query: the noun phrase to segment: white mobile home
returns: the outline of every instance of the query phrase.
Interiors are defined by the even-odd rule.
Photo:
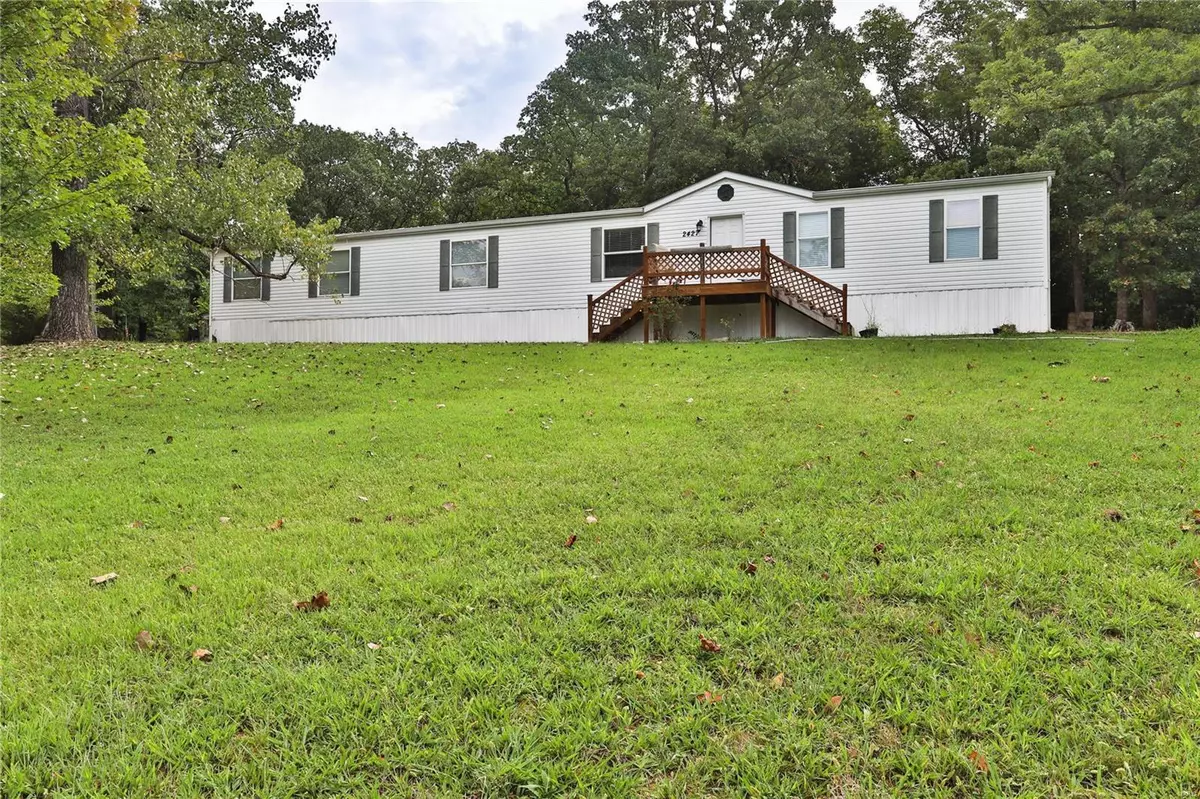
[[[643,340],[665,333],[675,338],[836,335],[877,327],[881,335],[978,334],[1009,323],[1021,331],[1049,330],[1049,192],[1052,174],[1045,172],[812,192],[726,171],[643,207],[338,235],[329,267],[318,282],[299,272],[283,280],[265,279],[218,264],[210,295],[212,337],[219,341],[404,342],[455,342]],[[677,297],[670,330],[654,330],[655,301],[664,295]]]

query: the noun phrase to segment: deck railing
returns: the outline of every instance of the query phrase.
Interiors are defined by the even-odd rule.
[[[764,241],[757,246],[749,247],[704,247],[678,250],[656,251],[644,249],[643,260],[647,286],[670,285],[704,285],[708,283],[744,280],[769,280],[767,256],[771,255]]]
[[[795,308],[811,315],[813,311],[826,319],[825,324],[837,327],[844,336],[850,333],[847,315],[848,294],[847,285],[836,286],[796,266],[772,253],[763,239],[756,247],[705,247],[659,251],[643,248],[642,267],[599,296],[588,295],[588,322],[589,340],[599,340],[628,325],[647,299],[663,293],[655,289],[674,288],[682,294],[701,296],[702,326],[703,332],[703,296],[716,293],[726,295],[741,292],[740,288],[712,284],[747,283],[746,292],[762,294],[763,316],[767,315],[767,296],[771,295],[780,301],[796,303]],[[768,327],[764,322],[764,337]]]

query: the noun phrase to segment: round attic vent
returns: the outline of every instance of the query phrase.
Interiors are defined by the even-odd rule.
[[[729,201],[734,195],[734,187],[729,184],[723,184],[718,188],[717,195],[720,201]]]

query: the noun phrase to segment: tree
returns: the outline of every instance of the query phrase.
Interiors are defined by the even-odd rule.
[[[20,47],[3,52],[4,94],[24,79],[41,88],[23,103],[31,110],[22,116],[5,115],[5,123],[20,134],[4,144],[3,161],[10,164],[22,155],[12,144],[49,149],[58,129],[68,129],[83,141],[115,141],[120,147],[71,148],[85,157],[47,157],[57,168],[7,174],[4,208],[5,233],[20,243],[12,247],[27,273],[45,266],[38,251],[49,243],[51,270],[59,282],[43,336],[54,341],[93,338],[91,266],[130,272],[167,269],[186,260],[188,248],[223,251],[255,274],[260,274],[258,255],[283,252],[288,266],[270,277],[282,279],[295,266],[318,274],[326,260],[334,223],[316,220],[301,228],[288,215],[285,201],[298,187],[302,174],[276,149],[280,131],[291,124],[292,104],[299,87],[333,51],[333,40],[315,8],[288,9],[271,23],[252,11],[249,0],[168,0],[135,8],[127,2],[91,0],[87,3],[7,3],[4,30]],[[18,198],[46,196],[51,213],[40,216],[19,211]]]
[[[1114,319],[1128,321],[1130,300],[1135,293],[1142,301],[1142,325],[1152,328],[1158,325],[1158,297],[1163,290],[1187,288],[1196,270],[1196,244],[1200,231],[1200,189],[1195,178],[1200,172],[1200,93],[1200,6],[1188,3],[1083,0],[1072,4],[1030,4],[1005,34],[1005,56],[987,65],[976,106],[995,115],[1000,124],[1033,124],[1039,136],[1021,163],[1056,168],[1066,201],[1056,203],[1056,222],[1066,241],[1067,257],[1074,260],[1072,300],[1076,311],[1083,310],[1085,262],[1106,281],[1115,295]]]

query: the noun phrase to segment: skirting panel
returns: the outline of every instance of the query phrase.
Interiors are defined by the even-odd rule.
[[[563,342],[586,341],[587,309],[557,309],[538,311],[425,315],[332,319],[254,320],[233,320],[213,321],[213,334],[218,341],[239,342],[320,342],[332,343],[353,342],[483,343],[488,342]]]

